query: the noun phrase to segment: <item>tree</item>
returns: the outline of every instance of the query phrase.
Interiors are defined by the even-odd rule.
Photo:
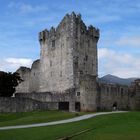
[[[18,84],[23,81],[20,77],[18,73],[14,72],[16,73],[9,73],[11,72],[7,73],[2,71],[0,71],[0,97],[11,97],[15,91],[15,89]]]

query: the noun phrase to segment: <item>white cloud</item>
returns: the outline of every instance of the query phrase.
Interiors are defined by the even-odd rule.
[[[136,47],[140,47],[140,37],[123,37],[121,38],[117,41],[116,42],[117,45],[129,46]]]
[[[99,70],[100,68],[99,74],[111,74],[125,78],[134,77],[140,77],[140,57],[129,54],[123,53],[118,52],[104,48],[100,49],[99,49],[98,53],[99,63]]]
[[[21,66],[31,67],[32,61],[33,63],[32,59],[22,58],[7,58],[5,59],[1,59],[0,62],[0,70],[5,71],[15,71]]]
[[[44,5],[33,5],[21,2],[16,2],[18,3],[14,2],[10,2],[8,6],[10,8],[15,10],[19,10],[17,11],[22,14],[31,13],[39,12],[43,11],[47,11],[48,9],[48,7]]]

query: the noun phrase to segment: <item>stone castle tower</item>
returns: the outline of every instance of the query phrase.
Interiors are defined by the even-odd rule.
[[[35,61],[32,66],[31,70],[21,67],[18,71],[24,80],[24,82],[20,84],[16,91],[19,93],[30,92],[40,92],[38,93],[51,92],[57,94],[62,94],[69,90],[73,89],[74,98],[74,102],[80,103],[81,110],[90,110],[88,111],[96,110],[97,88],[97,78],[98,74],[97,57],[97,44],[99,37],[99,30],[91,26],[87,27],[81,19],[81,14],[77,15],[73,12],[71,15],[67,14],[63,19],[56,29],[52,27],[49,31],[46,29],[39,33],[39,40],[41,48],[40,56],[40,60]]]

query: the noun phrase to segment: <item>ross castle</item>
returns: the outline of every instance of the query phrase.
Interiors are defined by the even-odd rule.
[[[39,33],[40,51],[40,59],[33,62],[31,69],[24,67],[20,67],[17,71],[21,77],[24,81],[20,83],[16,90],[15,98],[26,98],[41,102],[47,104],[47,109],[56,109],[74,111],[95,111],[99,109],[102,110],[106,109],[111,110],[114,105],[119,109],[140,109],[140,80],[135,81],[131,87],[121,85],[117,85],[98,83],[98,68],[97,49],[97,45],[100,35],[99,30],[92,26],[87,27],[82,20],[80,14],[76,15],[73,11],[70,15],[68,14],[64,17],[56,29],[52,27],[49,31],[46,29]]]

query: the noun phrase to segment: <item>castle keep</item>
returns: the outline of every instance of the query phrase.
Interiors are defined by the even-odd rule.
[[[81,15],[75,15],[75,12],[70,15],[66,15],[56,29],[52,27],[49,32],[47,29],[39,33],[39,40],[41,48],[40,55],[40,60],[35,61],[32,66],[31,70],[26,68],[21,67],[18,71],[25,82],[21,83],[17,89],[17,92],[22,93],[42,93],[47,94],[51,93],[54,98],[55,102],[61,101],[66,107],[66,104],[72,104],[69,106],[71,110],[75,110],[74,105],[75,104],[81,108],[81,110],[96,110],[96,105],[97,87],[96,83],[97,75],[97,44],[99,37],[99,30],[92,26],[86,27],[81,18]],[[69,100],[61,100],[59,96],[59,100],[55,99],[57,95],[60,96],[60,95],[65,97],[68,96]],[[64,103],[68,101],[70,103]]]
[[[81,19],[81,14],[77,15],[73,12],[72,14],[68,14],[64,17],[56,29],[52,27],[49,31],[46,29],[39,33],[40,51],[40,59],[33,62],[31,69],[24,67],[20,67],[17,71],[21,77],[24,81],[17,87],[15,97],[21,97],[30,99],[45,103],[49,103],[48,109],[59,109],[73,111],[95,111],[98,109],[112,109],[113,104],[117,104],[118,109],[128,109],[130,108],[135,109],[137,105],[136,106],[135,101],[136,97],[134,93],[131,97],[130,94],[130,88],[126,86],[121,86],[98,83],[97,79],[98,75],[97,45],[99,38],[99,30],[92,26],[87,27]],[[140,99],[138,96],[137,100],[137,104],[139,104]],[[132,91],[136,88],[132,87]],[[140,94],[137,92],[137,96]]]

